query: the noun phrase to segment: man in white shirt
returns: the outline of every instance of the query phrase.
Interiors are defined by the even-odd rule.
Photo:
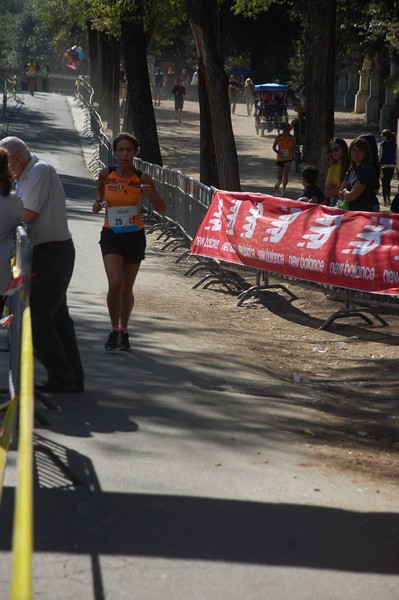
[[[48,380],[35,388],[48,393],[56,392],[67,393],[84,391],[84,375],[75,333],[73,321],[69,314],[67,303],[67,290],[73,271],[75,256],[75,251],[67,221],[65,194],[62,184],[54,168],[49,164],[32,155],[24,142],[18,138],[9,136],[0,141],[0,146],[6,148],[10,156],[9,163],[10,169],[16,184],[16,190],[24,204],[24,221],[28,226],[28,234],[33,246],[32,275],[30,293],[30,302],[33,344],[35,355],[47,371]]]

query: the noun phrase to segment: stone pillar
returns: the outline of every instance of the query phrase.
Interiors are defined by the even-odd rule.
[[[377,60],[375,58],[373,61],[373,67],[370,72],[369,91],[369,95],[366,102],[366,120],[367,124],[373,123],[377,123],[379,119],[379,95],[380,73],[380,66]]]
[[[395,114],[395,93],[393,89],[393,82],[398,76],[399,67],[395,60],[391,56],[390,67],[390,74],[389,78],[386,83],[385,103],[380,111],[380,129],[389,128],[396,132],[396,124],[394,120]]]
[[[359,88],[359,69],[357,64],[354,63],[348,67],[348,81],[346,95],[345,93],[343,107],[346,108],[353,109],[354,107],[356,94]]]
[[[336,108],[343,108],[345,105],[345,97],[347,92],[348,86],[348,68],[343,68],[339,74],[338,83],[338,89],[335,101]]]
[[[355,105],[354,110],[355,114],[360,114],[365,113],[366,104],[367,98],[369,94],[369,85],[370,71],[372,64],[370,58],[366,57],[364,60],[362,67],[359,72],[360,79],[359,80],[359,89],[356,95],[355,100]]]

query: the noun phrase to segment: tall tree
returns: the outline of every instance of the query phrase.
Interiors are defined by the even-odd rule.
[[[328,142],[333,138],[334,130],[334,97],[335,53],[335,29],[337,0],[306,0],[304,39],[304,71],[305,93],[306,119],[307,125],[305,135],[305,162],[317,165],[322,180],[324,182],[328,167]]]
[[[146,51],[147,46],[143,23],[139,18],[129,19],[122,19],[121,28],[121,38],[128,84],[127,102],[128,102],[133,130],[140,143],[140,157],[144,160],[155,164],[162,165],[162,161],[154,111],[153,109],[148,71]]]
[[[201,150],[206,148],[208,152],[207,156],[202,156],[200,165],[202,169],[200,178],[203,183],[227,190],[241,191],[240,182],[238,160],[231,120],[230,107],[228,96],[228,80],[218,52],[212,25],[216,21],[217,11],[217,0],[187,0],[188,18],[196,46],[198,67],[200,74],[200,85],[205,86],[200,93],[201,127],[200,132],[202,137]],[[210,175],[216,165],[217,180],[210,181],[206,180]],[[205,90],[207,100],[202,99]]]

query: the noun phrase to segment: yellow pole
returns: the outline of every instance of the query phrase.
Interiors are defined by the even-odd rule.
[[[32,562],[33,540],[33,436],[34,414],[34,394],[33,390],[34,374],[33,353],[31,328],[30,307],[24,309],[23,318],[21,352],[21,383],[18,455],[16,502],[13,531],[13,557],[10,600],[32,600]]]

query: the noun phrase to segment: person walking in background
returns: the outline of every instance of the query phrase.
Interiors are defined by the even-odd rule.
[[[362,136],[357,138],[350,143],[349,147],[350,167],[340,188],[339,195],[342,204],[345,199],[347,202],[347,209],[355,211],[367,211],[371,212],[373,208],[373,200],[376,176],[375,170],[372,164],[370,145],[366,139]]]
[[[175,81],[175,73],[172,67],[170,66],[167,71],[165,78],[165,95],[166,99],[171,99],[172,95],[172,91]]]
[[[36,89],[36,80],[38,73],[38,67],[34,59],[35,58],[30,58],[28,62],[27,62],[25,66],[25,70],[28,82],[28,88],[29,94],[33,96]]]
[[[154,102],[154,106],[160,106],[160,104],[164,87],[165,79],[165,75],[158,66],[155,70],[154,82],[153,84]]]
[[[235,75],[233,73],[229,78],[228,91],[231,110],[231,114],[235,114],[237,99],[238,101],[238,97],[240,90],[240,85]]]
[[[251,79],[247,78],[244,85],[242,96],[243,99],[246,104],[247,111],[247,115],[249,116],[253,113],[252,112],[254,101],[255,87]]]
[[[41,61],[39,73],[41,78],[42,91],[45,92],[49,92],[49,82],[50,66],[48,62],[46,61],[44,57],[41,57]]]
[[[196,67],[196,69],[193,73],[190,86],[191,96],[192,99],[198,101],[198,70]]]
[[[177,79],[176,83],[172,90],[172,95],[173,93],[175,104],[175,108],[176,118],[181,124],[181,119],[182,111],[184,103],[184,97],[186,93],[185,87],[182,83],[182,79]]]
[[[383,201],[385,206],[389,206],[391,193],[391,183],[396,167],[396,136],[390,129],[383,129],[381,133],[381,141],[378,146],[378,156],[382,174],[381,181],[382,187]]]
[[[189,75],[186,69],[182,69],[181,73],[179,77],[185,87],[187,87],[187,86],[189,82]]]
[[[349,166],[348,145],[342,138],[335,138],[329,143],[330,164],[327,173],[325,191],[325,197],[328,205],[334,207],[340,200],[339,195],[339,191]]]
[[[277,169],[277,180],[274,189],[279,190],[282,183],[283,188],[281,195],[285,196],[286,188],[288,183],[290,170],[296,147],[295,137],[290,133],[291,129],[291,125],[285,122],[282,126],[282,133],[275,138],[273,145],[273,150],[277,155],[277,159],[276,163]]]
[[[15,233],[17,226],[21,224],[23,220],[24,208],[21,198],[12,192],[12,178],[9,167],[9,156],[6,148],[0,148],[0,318],[1,318],[4,306],[5,298],[4,294],[11,277],[11,259],[14,253],[13,252]]]
[[[16,182],[16,192],[22,199],[24,206],[24,221],[28,226],[28,235],[33,247],[32,272],[30,292],[30,304],[33,344],[35,356],[46,369],[48,378],[45,382],[35,387],[43,392],[82,392],[84,388],[84,375],[73,322],[69,314],[67,303],[67,289],[72,276],[75,258],[75,248],[68,228],[65,193],[61,182],[55,170],[51,165],[31,154],[26,144],[18,137],[7,137],[0,141],[0,146],[8,151],[10,170]]]
[[[139,151],[138,140],[131,133],[122,132],[113,140],[113,151],[117,161],[116,168],[103,168],[99,175],[96,199],[91,210],[97,215],[105,205],[105,217],[100,239],[100,245],[108,284],[107,303],[112,329],[105,344],[105,350],[110,351],[118,349],[127,351],[130,347],[128,324],[134,305],[133,287],[142,261],[145,257],[146,238],[140,211],[141,195],[147,196],[156,210],[163,213],[165,209],[165,203],[159,195],[153,182],[149,175],[135,169],[133,162]]]

